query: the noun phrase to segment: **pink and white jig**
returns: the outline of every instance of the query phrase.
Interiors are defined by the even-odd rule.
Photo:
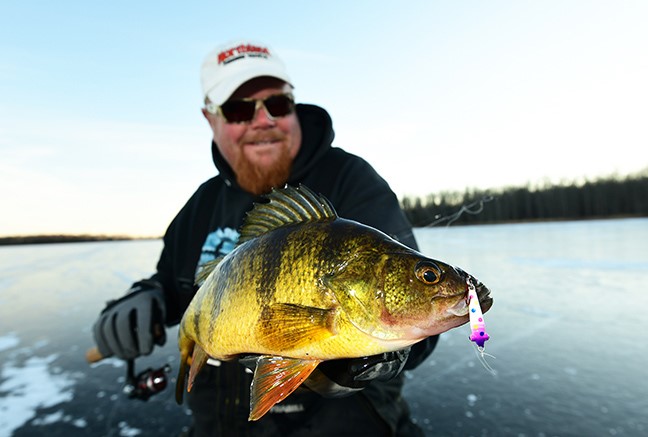
[[[483,315],[475,287],[469,276],[467,280],[468,295],[469,321],[471,332],[469,339],[475,343],[477,347],[478,358],[482,364],[491,374],[495,376],[496,372],[486,361],[485,356],[495,358],[495,357],[484,352],[485,348],[484,344],[490,337],[486,331],[486,329]]]
[[[484,343],[490,338],[486,331],[482,311],[479,302],[475,287],[469,277],[467,281],[468,289],[469,320],[471,331],[470,340],[476,343],[479,348],[484,348]]]

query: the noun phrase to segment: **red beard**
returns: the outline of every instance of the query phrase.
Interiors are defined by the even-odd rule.
[[[283,187],[289,178],[292,166],[292,158],[288,149],[282,147],[279,158],[270,166],[260,168],[243,157],[236,164],[234,170],[237,177],[238,184],[245,190],[253,194],[258,195],[268,193],[273,188]]]

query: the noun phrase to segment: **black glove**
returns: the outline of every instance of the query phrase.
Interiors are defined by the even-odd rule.
[[[366,357],[326,361],[320,364],[304,383],[310,389],[325,397],[339,397],[348,395],[364,388],[373,380],[387,381],[397,376],[402,370],[409,355],[410,347],[400,350]]]
[[[93,327],[94,340],[101,354],[105,357],[114,356],[124,359],[132,359],[142,355],[149,355],[152,351],[154,344],[163,345],[166,340],[164,325],[166,310],[163,291],[161,285],[155,281],[146,280],[135,283],[126,296],[114,301],[110,301],[100,315]]]

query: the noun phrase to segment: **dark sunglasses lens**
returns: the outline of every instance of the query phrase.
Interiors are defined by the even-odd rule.
[[[264,100],[264,105],[265,107],[272,117],[282,117],[287,115],[292,112],[294,107],[294,103],[290,97],[285,95],[277,95],[275,96],[271,96]]]
[[[233,123],[248,122],[254,117],[256,102],[252,101],[235,100],[231,100],[224,103],[220,107],[223,115],[228,122]]]

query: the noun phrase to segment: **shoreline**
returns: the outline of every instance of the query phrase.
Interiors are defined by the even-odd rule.
[[[44,234],[42,235],[25,235],[0,237],[0,246],[36,244],[71,243],[88,242],[121,241],[152,240],[162,239],[162,236],[142,236],[87,234],[70,235],[66,234]],[[483,226],[504,224],[506,225],[531,223],[581,221],[638,218],[643,218],[646,216],[625,214],[627,215],[601,216],[596,216],[581,218],[530,219],[520,220],[487,221],[472,223],[453,223],[454,227],[465,226]],[[426,225],[419,225],[412,228],[427,228],[432,226]],[[439,224],[438,227],[443,227],[443,224]]]
[[[161,239],[163,237],[139,237],[120,235],[97,235],[81,234],[79,235],[42,235],[14,236],[0,237],[0,246],[38,244],[68,243],[91,242],[116,241],[147,240]]]

